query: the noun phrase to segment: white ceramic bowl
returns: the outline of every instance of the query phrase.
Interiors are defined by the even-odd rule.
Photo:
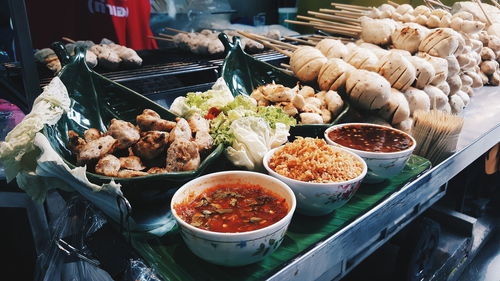
[[[265,174],[245,171],[229,171],[209,174],[192,180],[181,187],[174,195],[171,202],[171,211],[180,227],[181,236],[190,250],[199,257],[211,263],[227,266],[240,266],[258,262],[275,251],[281,243],[288,227],[296,207],[296,200],[293,191],[284,183],[276,179]],[[287,215],[276,223],[260,229],[252,231],[236,233],[225,233],[208,231],[193,226],[187,223],[178,216],[174,208],[175,204],[176,205],[185,201],[187,197],[194,198],[208,188],[221,184],[239,184],[237,183],[246,184],[258,185],[277,194],[285,199],[289,207]]]
[[[401,172],[416,146],[416,141],[412,136],[403,131],[389,127],[379,125],[364,123],[347,123],[335,125],[325,130],[324,137],[326,141],[330,144],[338,146],[355,153],[364,159],[368,167],[368,172],[363,182],[370,183],[376,183],[381,182],[398,174]],[[412,146],[404,150],[393,152],[372,152],[354,149],[340,145],[334,142],[328,137],[328,133],[341,127],[350,125],[362,125],[387,128],[398,132],[410,138],[413,142]]]
[[[280,175],[270,168],[268,164],[271,158],[275,152],[284,146],[273,149],[266,154],[263,159],[263,165],[270,175],[286,183],[294,191],[297,201],[297,212],[310,216],[316,216],[325,215],[332,212],[347,203],[357,190],[367,172],[367,166],[363,159],[357,155],[344,149],[334,146],[335,149],[342,150],[352,155],[362,163],[363,167],[362,173],[357,177],[348,181],[327,183],[315,183],[296,180]]]

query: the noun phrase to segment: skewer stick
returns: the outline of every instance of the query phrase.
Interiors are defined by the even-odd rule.
[[[167,30],[179,33],[189,33],[189,32],[177,29],[166,27],[163,28],[166,30]]]
[[[285,69],[289,69],[292,67],[288,64],[282,63],[280,63],[280,66],[284,67]]]
[[[317,45],[313,43],[308,41],[297,38],[287,36],[283,36],[283,38],[288,39],[286,40],[294,41],[304,44],[313,46]]]
[[[475,0],[475,1],[478,5],[485,16],[486,19],[489,25],[492,25],[492,22],[490,18],[489,17],[489,16],[484,9],[483,5],[482,4],[481,0]]]
[[[399,7],[399,4],[389,0],[390,1],[387,1],[388,4],[394,6],[395,8]]]
[[[330,24],[332,23],[337,24],[341,24],[351,26],[359,26],[360,24],[361,23],[353,22],[348,22],[342,23],[340,22],[323,19],[312,17],[310,17],[298,15],[297,18],[298,19],[307,20],[310,22],[320,22],[324,24]]]
[[[159,33],[159,35],[163,37],[174,38],[174,36],[172,35],[167,34],[163,33]]]
[[[429,3],[437,6],[444,9],[451,10],[451,7],[445,5],[436,1],[432,0],[425,0]]]
[[[253,40],[258,41],[255,39],[260,39],[260,40],[273,43],[289,49],[294,50],[298,47],[297,46],[284,42],[277,40],[272,39],[261,35],[240,31],[236,31],[240,34],[244,36]]]
[[[332,20],[337,20],[341,21],[348,22],[360,23],[360,20],[358,19],[347,18],[338,16],[321,13],[320,12],[308,11],[308,14],[313,15],[318,18]]]
[[[70,38],[66,37],[62,37],[62,40],[66,41],[70,43],[76,43],[76,41]]]
[[[364,14],[370,11],[368,10],[360,10],[355,8],[345,7],[334,7],[337,8],[339,10],[351,12],[358,13],[360,13]]]
[[[265,46],[270,48],[286,56],[291,57],[292,55],[293,54],[289,52],[282,49],[275,45],[263,40],[256,38],[251,38],[251,39],[256,41],[264,45]]]
[[[319,22],[312,21],[310,22],[305,22],[289,20],[285,20],[286,23],[289,23],[299,25],[315,27],[315,28],[319,26],[323,28],[337,28],[350,31],[360,31],[361,29],[357,27],[349,26],[345,26],[338,24],[332,23],[326,24]]]
[[[175,40],[171,39],[162,37],[151,36],[149,36],[146,38],[160,40],[164,41],[168,41],[172,42]]]
[[[322,12],[330,14],[338,15],[342,16],[358,18],[361,16],[365,15],[365,13],[351,12],[350,11],[338,10],[328,9],[320,8],[319,11]]]
[[[336,34],[340,34],[352,37],[357,37],[359,36],[359,32],[350,31],[338,29],[329,28],[317,27],[316,28],[325,32]]]
[[[500,4],[495,0],[490,0],[496,7],[500,9]]]
[[[359,5],[348,4],[338,3],[333,2],[332,4],[331,2],[331,6],[338,7],[348,7],[353,9],[366,10],[370,10],[373,8],[371,7],[367,7]]]

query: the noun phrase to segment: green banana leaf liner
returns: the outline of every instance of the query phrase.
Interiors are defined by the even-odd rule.
[[[245,53],[242,49],[239,43],[240,39],[236,36],[233,37],[233,42],[230,42],[227,34],[221,33],[219,37],[225,47],[225,50],[227,54],[223,64],[221,74],[233,95],[250,95],[254,89],[260,86],[274,82],[291,88],[300,82],[297,78],[265,62],[260,61]],[[297,136],[310,137],[322,137],[325,130],[332,125],[344,122],[347,117],[350,110],[350,104],[344,100],[344,107],[340,114],[330,123],[326,124],[301,124],[291,127],[290,132],[291,137]],[[317,85],[309,85],[317,90]]]
[[[77,49],[75,56],[70,58],[65,51],[64,46],[57,44],[52,45],[64,66],[58,75],[66,87],[71,100],[70,111],[63,115],[56,125],[45,127],[43,132],[50,142],[55,151],[61,156],[70,168],[76,167],[75,158],[67,147],[69,130],[73,130],[81,135],[89,128],[96,128],[104,132],[111,119],[115,118],[135,123],[135,118],[146,108],[154,110],[163,118],[167,120],[173,120],[177,117],[165,108],[134,91],[110,80],[90,69],[85,62],[85,49]],[[198,176],[218,159],[225,147],[219,146],[201,156],[202,161],[198,169],[191,171],[151,175],[129,178],[115,178],[88,172],[86,174],[88,179],[95,184],[109,183],[112,179],[116,182],[121,184],[121,189],[125,196],[132,206],[132,210],[146,207],[158,215],[163,214],[170,209],[169,202],[176,189],[186,182]]]

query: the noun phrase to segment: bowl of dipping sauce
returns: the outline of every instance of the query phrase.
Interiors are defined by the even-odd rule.
[[[347,123],[332,126],[325,131],[324,136],[328,143],[334,145],[344,148],[355,153],[364,159],[368,167],[368,172],[364,182],[371,183],[376,183],[381,182],[398,174],[401,172],[416,146],[416,141],[412,136],[400,130],[380,125],[364,123]]]
[[[359,187],[367,171],[367,166],[361,157],[344,149],[326,143],[323,139],[305,138],[300,137],[291,142],[270,151],[264,156],[263,164],[268,173],[287,184],[294,191],[297,201],[297,212],[310,216],[326,215],[341,207],[351,199]]]
[[[190,250],[197,256],[211,263],[226,266],[241,266],[257,262],[272,254],[281,244],[296,207],[296,200],[293,192],[286,184],[266,174],[244,171],[229,171],[209,174],[192,180],[181,187],[174,195],[171,202],[172,213],[180,228],[181,236]]]

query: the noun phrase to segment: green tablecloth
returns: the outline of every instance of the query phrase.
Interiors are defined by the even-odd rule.
[[[430,168],[431,164],[427,159],[413,155],[409,160],[404,170],[397,176],[390,180],[374,185],[363,184],[351,200],[341,208],[329,215],[318,217],[309,217],[296,214],[293,218],[291,224],[283,242],[277,251],[259,263],[241,267],[231,268],[214,265],[206,262],[192,254],[186,246],[178,233],[169,234],[160,239],[156,238],[151,240],[139,239],[133,239],[134,247],[139,253],[157,272],[165,280],[181,280],[186,281],[193,280],[257,280],[265,278],[282,267],[285,263],[322,240],[337,232],[352,221],[365,213],[375,206],[382,200],[402,187],[407,183]]]

